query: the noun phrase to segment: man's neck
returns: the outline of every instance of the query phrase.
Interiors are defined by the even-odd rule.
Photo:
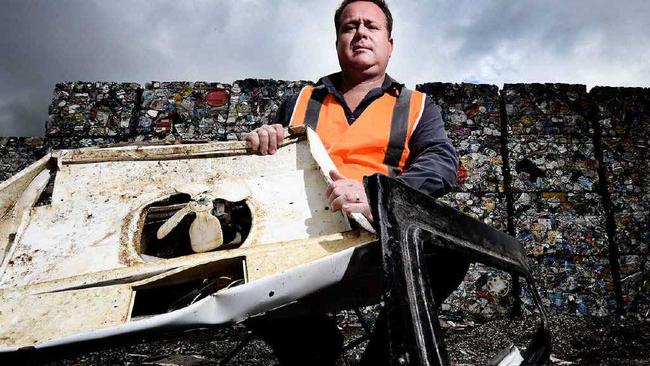
[[[382,86],[386,76],[385,72],[378,75],[354,75],[346,74],[344,71],[341,75],[341,90],[344,94],[349,92],[362,93],[364,94],[373,89],[378,88]]]

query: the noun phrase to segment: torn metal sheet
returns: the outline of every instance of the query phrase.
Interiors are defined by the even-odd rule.
[[[286,304],[338,282],[347,270],[356,248],[375,241],[375,236],[362,229],[353,229],[346,215],[331,211],[326,197],[328,156],[312,156],[315,134],[309,134],[309,138],[287,139],[273,156],[264,156],[249,152],[243,142],[163,146],[138,146],[60,151],[29,168],[0,186],[0,205],[21,207],[10,202],[18,188],[21,202],[32,203],[49,179],[48,168],[55,158],[58,165],[51,203],[26,210],[20,225],[7,221],[15,216],[3,216],[0,223],[15,233],[7,244],[7,254],[0,269],[0,351],[9,351],[24,347],[45,347],[150,329],[236,322]],[[194,253],[191,247],[195,242],[193,221],[202,217],[191,213],[180,219],[161,238],[156,235],[161,226],[194,200],[202,201],[220,223],[223,245],[203,253]]]

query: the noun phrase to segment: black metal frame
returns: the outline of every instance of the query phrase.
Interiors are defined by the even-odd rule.
[[[370,202],[376,229],[381,241],[383,267],[386,278],[385,304],[387,309],[390,344],[390,361],[392,365],[448,365],[449,361],[438,319],[437,306],[430,287],[426,269],[425,254],[435,252],[451,252],[460,254],[471,261],[481,263],[525,278],[540,314],[541,322],[523,357],[522,365],[540,365],[548,361],[551,349],[551,339],[546,316],[537,287],[528,266],[521,244],[515,239],[461,212],[440,203],[435,199],[407,186],[399,180],[376,174],[365,178],[364,182]]]

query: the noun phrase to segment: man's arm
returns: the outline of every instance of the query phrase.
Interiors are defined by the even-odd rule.
[[[427,96],[423,113],[419,122],[409,141],[410,154],[406,168],[397,178],[413,188],[435,197],[441,196],[451,190],[456,184],[456,177],[458,166],[458,158],[455,150],[445,131],[439,107]]]

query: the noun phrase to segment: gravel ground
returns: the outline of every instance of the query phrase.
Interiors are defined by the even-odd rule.
[[[551,316],[550,321],[553,343],[553,364],[562,365],[650,365],[650,322],[613,317],[599,318],[591,318],[568,316]],[[514,344],[521,350],[525,348],[535,329],[536,323],[533,319],[520,319],[516,320],[500,320],[472,326],[462,329],[449,329],[447,336],[448,346],[452,360],[457,364],[480,365],[485,364],[502,349]]]
[[[39,355],[24,354],[0,364],[75,365],[176,365],[189,366],[222,364],[235,365],[277,365],[277,361],[270,349],[265,343],[251,334],[244,326],[238,325],[220,329],[206,329],[135,337],[108,342],[89,344]],[[553,336],[553,365],[650,365],[650,322],[615,317],[591,318],[568,316],[554,316],[549,320]],[[457,316],[443,316],[442,325],[446,332],[447,345],[452,363],[456,365],[484,365],[501,350],[512,344],[524,350],[536,326],[536,319],[496,320],[480,323]],[[340,312],[336,317],[348,344],[363,336],[365,331],[353,312]],[[362,342],[345,352],[339,360],[338,365],[357,365],[367,343]],[[364,316],[372,326],[377,311],[366,308]]]

